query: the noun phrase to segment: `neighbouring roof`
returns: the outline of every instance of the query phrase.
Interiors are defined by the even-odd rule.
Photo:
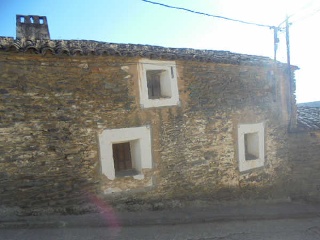
[[[311,130],[320,130],[320,108],[318,107],[299,107],[298,105],[297,112],[298,116],[297,120],[298,128],[302,129]]]
[[[152,59],[188,60],[206,62],[228,63],[233,64],[256,65],[273,65],[274,61],[268,57],[267,57],[234,53],[227,51],[205,50],[201,50],[185,48],[169,48],[157,46],[133,44],[119,44],[85,40],[38,40],[34,41],[14,39],[10,37],[0,37],[0,51],[8,51],[25,52],[31,50],[38,54],[44,54],[48,51],[58,55],[60,54],[75,55],[107,55],[133,57],[144,57]],[[277,65],[284,68],[287,64],[277,62]],[[291,66],[295,69],[298,69],[294,66]]]
[[[320,107],[320,101],[312,101],[314,102],[299,103],[296,105],[299,107]]]

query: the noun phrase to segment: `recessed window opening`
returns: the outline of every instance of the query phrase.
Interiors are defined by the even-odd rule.
[[[147,78],[148,98],[151,99],[170,98],[171,96],[171,92],[170,85],[164,83],[167,74],[165,70],[147,70],[146,73]]]
[[[245,152],[245,159],[246,161],[259,159],[259,136],[257,132],[253,133],[250,133],[244,134]]]
[[[176,65],[174,61],[159,61],[155,60],[141,59],[138,66],[139,74],[140,98],[140,103],[142,108],[173,106],[179,104],[179,95],[177,79]]]
[[[252,169],[262,167],[264,166],[264,147],[265,143],[264,134],[264,127],[265,127],[263,122],[259,123],[247,124],[242,124],[238,125],[238,146],[239,168],[240,172],[246,171]]]
[[[25,19],[22,15],[20,18],[20,22],[23,23],[25,22]]]
[[[113,180],[117,177],[133,176],[135,180],[136,178],[143,179],[144,177],[142,170],[152,168],[151,144],[150,133],[150,126],[144,126],[140,127],[115,129],[105,129],[99,136],[102,173],[106,175],[108,179]]]
[[[30,17],[30,22],[33,23],[34,23],[34,21],[33,17]]]
[[[148,96],[149,99],[158,99],[162,96],[161,95],[160,78],[161,70],[148,70],[150,71],[146,71],[147,78]]]
[[[42,24],[44,24],[44,19],[40,17],[39,19],[39,23]]]
[[[134,165],[132,159],[131,143],[129,142],[125,142],[123,143],[116,143],[112,144],[113,156],[115,173],[116,177],[119,177],[130,176],[138,174],[138,170],[137,172],[135,168],[134,170]]]

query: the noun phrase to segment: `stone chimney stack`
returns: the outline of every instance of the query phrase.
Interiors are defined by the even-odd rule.
[[[16,15],[16,38],[22,40],[20,39],[29,40],[41,40],[50,39],[50,36],[48,26],[47,19],[45,16],[25,15]]]

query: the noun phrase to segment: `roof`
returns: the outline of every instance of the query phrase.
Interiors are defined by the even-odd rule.
[[[320,130],[320,108],[318,107],[299,107],[298,105],[297,112],[298,116],[297,120],[298,128],[308,130]]]
[[[256,65],[273,65],[274,61],[268,57],[267,57],[234,53],[227,51],[205,50],[201,50],[186,48],[169,48],[157,46],[133,44],[119,44],[85,40],[34,40],[36,41],[14,39],[11,37],[0,37],[0,51],[8,51],[25,52],[31,50],[37,54],[44,54],[49,51],[55,54],[60,55],[64,54],[73,56],[74,55],[107,55],[133,57],[144,57],[152,59],[187,60],[206,62],[227,63],[233,64]],[[277,61],[277,65],[283,67],[287,65]]]

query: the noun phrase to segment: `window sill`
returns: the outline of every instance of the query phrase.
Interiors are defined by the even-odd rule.
[[[141,108],[150,108],[163,107],[180,106],[180,102],[179,99],[167,98],[161,98],[159,99],[149,99],[142,104],[141,103]]]
[[[131,170],[125,170],[117,172],[115,175],[116,178],[123,178],[132,177],[136,180],[140,180],[144,179],[144,174],[139,173],[138,171],[134,169],[129,169]]]
[[[134,176],[139,174],[140,173],[136,170],[134,169],[130,169],[128,170],[124,170],[116,172],[115,175],[116,178],[129,177]]]

